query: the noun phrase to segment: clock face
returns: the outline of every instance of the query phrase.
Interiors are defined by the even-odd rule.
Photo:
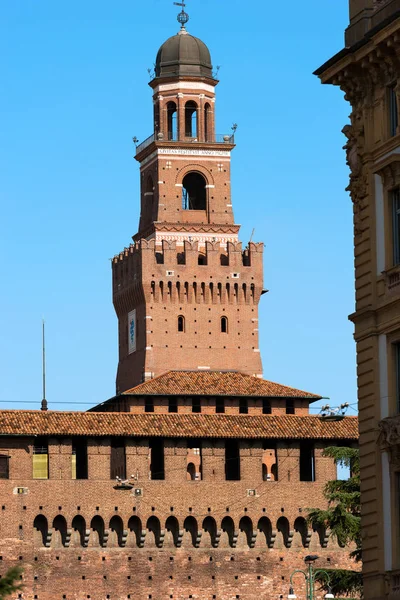
[[[128,315],[128,338],[129,354],[135,353],[136,349],[136,310],[132,310]]]

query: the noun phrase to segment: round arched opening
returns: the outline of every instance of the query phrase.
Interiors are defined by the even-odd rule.
[[[199,172],[189,172],[184,178],[182,184],[183,185],[182,192],[182,208],[185,210],[206,210],[207,199],[206,198],[206,180]]]

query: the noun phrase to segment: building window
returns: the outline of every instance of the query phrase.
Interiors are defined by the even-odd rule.
[[[294,401],[293,399],[287,399],[286,402],[286,414],[289,415],[293,415],[295,414],[295,410]]]
[[[228,333],[228,319],[226,316],[222,316],[224,317],[221,317],[221,332],[224,333]]]
[[[271,409],[271,403],[269,400],[263,399],[263,403],[262,410],[263,414],[271,414],[272,410]]]
[[[9,456],[7,455],[0,455],[0,479],[9,479]]]
[[[177,131],[177,105],[173,102],[169,102],[167,105],[167,114],[168,140],[176,141],[178,136]]]
[[[227,440],[225,443],[225,476],[226,480],[240,480],[240,457],[239,442],[236,440]]]
[[[35,444],[33,448],[33,479],[48,479],[49,477],[48,445],[48,439],[41,437],[37,437],[35,440]]]
[[[173,397],[168,399],[168,412],[171,413],[177,413],[178,411],[178,407],[177,398]]]
[[[185,320],[183,316],[181,315],[179,316],[178,317],[178,332],[185,332]]]
[[[394,345],[394,349],[395,371],[395,385],[396,405],[396,409],[397,413],[400,413],[400,342],[395,344]]]
[[[87,443],[86,439],[75,438],[72,443],[72,479],[88,479],[88,460]]]
[[[190,172],[183,178],[182,185],[182,208],[185,210],[206,210],[207,202],[207,193],[206,188],[207,182],[201,173],[195,172]]]
[[[224,398],[216,398],[216,413],[225,413],[225,402]]]
[[[300,472],[300,481],[315,481],[315,468],[314,447],[313,443],[305,441],[301,441],[300,444],[300,458],[299,462]]]
[[[240,398],[239,401],[239,414],[248,414],[248,400],[245,398]]]
[[[164,461],[164,440],[156,438],[149,441],[151,462],[150,465],[150,474],[152,480],[165,480]]]
[[[391,192],[392,216],[392,232],[393,254],[393,265],[400,265],[400,188],[397,188]]]
[[[197,138],[198,134],[197,129],[198,129],[197,122],[197,104],[193,101],[188,101],[185,106],[185,133],[186,137],[193,138]]]
[[[193,398],[192,403],[192,413],[201,413],[201,399],[199,398]]]
[[[145,412],[148,413],[153,413],[154,411],[154,399],[152,398],[145,398]]]
[[[398,109],[396,91],[396,85],[389,86],[389,124],[390,136],[395,136],[397,132],[398,122]]]

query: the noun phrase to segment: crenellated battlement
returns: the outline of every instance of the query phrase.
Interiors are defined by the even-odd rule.
[[[210,267],[215,274],[209,277],[216,279],[230,277],[238,280],[242,279],[251,280],[251,272],[256,271],[258,276],[262,274],[264,244],[250,242],[243,251],[241,242],[234,243],[228,242],[225,247],[218,242],[206,242],[202,244],[197,241],[192,242],[186,241],[182,244],[172,241],[163,240],[158,244],[155,239],[140,239],[112,258],[113,279],[114,285],[120,289],[135,282],[142,272],[152,270],[157,272],[152,276],[172,278],[181,275],[190,275],[191,268],[196,270],[196,277],[200,278],[205,267]]]

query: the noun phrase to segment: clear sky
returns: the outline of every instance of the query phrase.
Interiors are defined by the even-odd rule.
[[[112,306],[110,258],[128,245],[138,226],[139,180],[131,137],[146,138],[152,131],[152,101],[147,68],[152,68],[159,45],[178,31],[177,8],[168,0],[67,0],[6,0],[0,4],[0,253],[0,374],[0,408],[35,408],[41,401],[41,319],[44,314],[47,325],[47,395],[49,406],[58,409],[84,409],[114,395],[117,360],[117,323]],[[201,38],[210,48],[214,65],[221,66],[217,91],[217,133],[229,132],[233,122],[239,123],[232,165],[232,189],[236,222],[242,224],[241,239],[246,243],[255,227],[254,241],[265,241],[265,287],[271,291],[260,300],[260,343],[265,378],[331,397],[331,405],[356,402],[355,348],[347,315],[354,311],[352,204],[344,189],[349,183],[341,132],[351,110],[338,89],[322,85],[312,72],[343,46],[343,31],[348,21],[347,0],[268,2],[264,0],[188,0],[189,32]]]

